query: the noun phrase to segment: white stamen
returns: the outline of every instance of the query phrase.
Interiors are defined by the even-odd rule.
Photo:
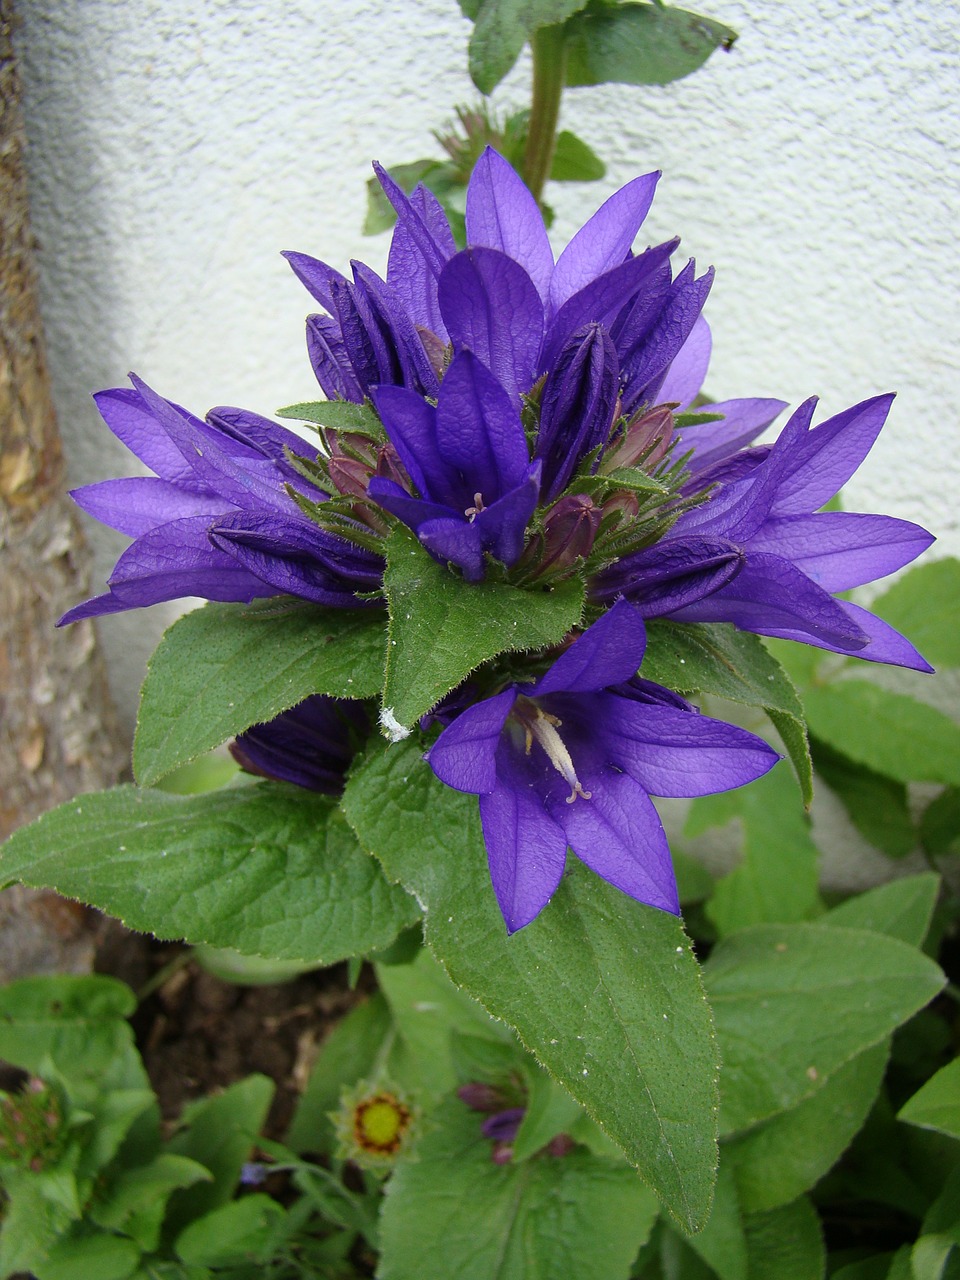
[[[514,714],[523,726],[525,733],[525,753],[530,756],[534,739],[538,742],[553,766],[571,787],[571,793],[566,799],[570,805],[579,796],[587,800],[592,799],[592,793],[583,788],[577,776],[574,764],[566,746],[557,730],[563,724],[560,719],[544,711],[532,701],[520,697],[516,705]]]

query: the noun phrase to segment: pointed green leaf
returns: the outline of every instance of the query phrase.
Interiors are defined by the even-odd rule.
[[[456,984],[519,1032],[522,1041],[620,1146],[678,1220],[694,1230],[709,1213],[715,1159],[714,1137],[716,1052],[697,967],[678,919],[638,904],[573,862],[550,904],[533,923],[508,938],[491,888],[475,798],[443,787],[420,757],[420,748],[410,741],[372,753],[356,770],[344,795],[343,808],[363,843],[382,860],[389,876],[411,889],[426,910],[426,939]]]
[[[944,984],[943,973],[924,954],[894,938],[861,930],[815,924],[759,925],[735,934],[717,945],[704,968],[704,978],[717,1026],[723,1063],[721,1133],[740,1131],[792,1107],[821,1088],[829,1077],[858,1054],[880,1042],[933,998]]]
[[[854,825],[867,840],[891,857],[904,857],[916,846],[917,835],[911,818],[905,784],[876,772],[861,764],[857,764],[827,744],[814,740],[811,745],[817,773],[840,800]]]
[[[371,436],[377,439],[384,438],[384,429],[373,409],[367,404],[358,404],[348,401],[324,400],[311,402],[301,402],[277,410],[277,416],[322,426],[337,430],[343,430]]]
[[[948,787],[929,804],[922,817],[920,829],[921,841],[926,852],[934,857],[946,854],[960,852],[960,787]]]
[[[897,880],[855,896],[824,914],[819,920],[820,924],[850,928],[865,929],[894,937],[920,948],[925,941],[936,903],[940,884],[940,877],[929,871]]]
[[[434,1114],[432,1129],[418,1145],[417,1160],[401,1164],[391,1179],[381,1221],[380,1280],[423,1280],[425,1259],[429,1259],[430,1280],[570,1280],[627,1280],[636,1253],[648,1235],[657,1213],[656,1200],[630,1168],[605,1162],[580,1149],[562,1158],[539,1157],[517,1165],[496,1166],[490,1159],[491,1143],[480,1135],[481,1117],[453,1098]]]
[[[594,181],[604,178],[606,171],[606,165],[585,142],[570,131],[562,130],[557,134],[556,145],[549,178],[554,181]]]
[[[828,686],[813,686],[805,693],[804,704],[811,735],[823,740],[850,759],[888,777],[902,782],[923,781],[960,784],[960,725],[935,708],[903,694],[893,693],[863,679],[836,680]]]
[[[806,736],[804,710],[790,677],[757,636],[739,631],[730,624],[684,624],[658,621],[648,625],[648,645],[642,668],[645,677],[681,692],[703,692],[745,705],[763,708],[770,717],[784,742],[798,777],[804,804],[808,806],[812,797],[812,769]]]
[[[721,1146],[721,1167],[726,1162],[735,1171],[741,1202],[746,1212],[764,1212],[788,1204],[815,1185],[838,1160],[863,1125],[879,1093],[889,1053],[888,1039],[852,1059],[832,1075],[821,1089],[792,1108],[774,1116]]]
[[[142,785],[152,785],[164,775],[258,723],[266,722],[316,692],[349,699],[375,696],[381,685],[385,618],[378,610],[332,610],[297,602],[252,606],[211,603],[184,616],[168,629],[150,661],[141,696],[134,750],[134,771]]]
[[[589,0],[483,0],[475,9],[475,27],[469,43],[469,69],[472,80],[481,93],[490,94],[512,67],[525,44],[539,28],[562,23],[573,14],[585,7]]]
[[[710,1218],[702,1232],[687,1237],[687,1242],[693,1251],[706,1262],[720,1280],[747,1280],[747,1249],[740,1206],[732,1170],[724,1163],[722,1152],[713,1207]]]
[[[200,1266],[209,1266],[244,1261],[256,1256],[269,1242],[278,1224],[285,1216],[285,1209],[268,1195],[256,1193],[222,1205],[190,1223],[177,1237],[175,1247],[177,1255],[186,1262]]]
[[[906,634],[930,663],[937,667],[960,667],[960,560],[950,557],[915,567],[906,572],[882,595],[871,604],[871,610],[893,626]]]
[[[483,582],[471,585],[432,559],[407,528],[399,527],[387,542],[387,569],[383,580],[391,612],[383,702],[385,716],[391,715],[400,726],[410,726],[477,667],[502,653],[544,648],[559,643],[580,620],[585,595],[581,581],[572,578],[550,590],[523,590],[503,583]]]
[[[898,1119],[922,1128],[932,1129],[960,1139],[960,1058],[956,1058],[939,1071],[900,1109]]]
[[[659,3],[625,3],[614,6],[598,5],[573,20],[568,27],[568,56],[566,79],[569,86],[589,85],[616,82],[639,85],[665,84],[688,75],[700,67],[717,48],[730,49],[737,37],[732,29],[707,17]]]
[[[126,787],[79,797],[15,833],[0,851],[0,875],[6,881],[19,880],[36,887],[48,887],[116,915],[132,928],[274,958],[326,964],[385,945],[419,916],[415,902],[397,888],[387,884],[376,862],[364,853],[329,798],[281,784],[259,783],[196,797],[180,797]]]

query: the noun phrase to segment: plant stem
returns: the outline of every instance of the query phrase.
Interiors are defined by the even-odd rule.
[[[534,33],[531,43],[533,58],[533,82],[529,127],[523,163],[523,177],[529,189],[539,203],[551,168],[555,149],[560,102],[564,84],[566,56],[565,33],[562,25],[542,27]]]

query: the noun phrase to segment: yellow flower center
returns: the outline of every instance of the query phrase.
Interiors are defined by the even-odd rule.
[[[358,1146],[365,1151],[380,1155],[394,1154],[398,1151],[411,1121],[411,1111],[391,1093],[385,1091],[359,1102],[354,1109],[354,1137]]]

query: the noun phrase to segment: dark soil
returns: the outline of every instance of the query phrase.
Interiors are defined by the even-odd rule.
[[[360,998],[369,985],[362,975],[358,990],[349,990],[346,964],[305,974],[278,985],[241,986],[221,980],[200,968],[181,945],[160,942],[146,935],[131,933],[111,920],[98,941],[95,971],[115,976],[144,996],[131,1022],[165,1121],[175,1121],[186,1103],[219,1090],[253,1073],[262,1073],[275,1080],[276,1092],[263,1135],[282,1141],[320,1045],[328,1031]]]

